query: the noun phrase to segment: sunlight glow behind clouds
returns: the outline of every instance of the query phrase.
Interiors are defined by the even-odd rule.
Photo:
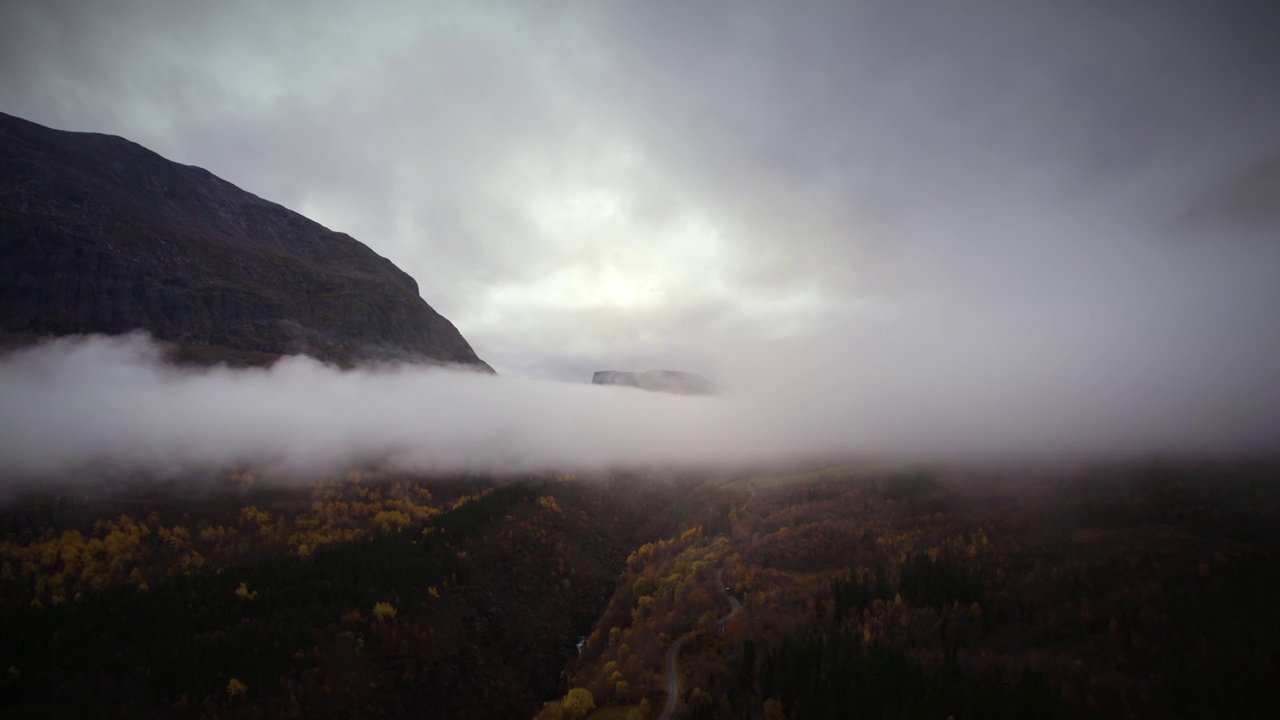
[[[1077,223],[1107,211],[1144,232],[1161,225],[1206,183],[1273,146],[1277,102],[1255,38],[1223,34],[1226,23],[1206,9],[1015,5],[977,0],[908,11],[898,2],[729,3],[313,2],[184,4],[158,0],[30,0],[6,4],[0,16],[0,64],[18,70],[0,79],[0,109],[55,127],[121,134],[179,162],[191,163],[363,241],[416,278],[425,299],[453,321],[489,363],[535,376],[586,379],[591,369],[642,367],[651,362],[697,369],[724,348],[803,337],[851,313],[884,317],[987,281],[985,266],[1031,252],[1041,223]],[[1020,259],[1002,280],[1033,292],[1043,276],[1023,273]],[[948,273],[916,273],[929,257],[948,259]],[[1055,207],[1051,217],[1024,210]]]

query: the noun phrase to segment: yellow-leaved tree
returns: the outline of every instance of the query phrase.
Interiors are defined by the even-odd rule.
[[[378,620],[393,619],[397,616],[397,609],[388,602],[377,602],[373,609],[373,614]]]
[[[583,720],[595,707],[594,698],[591,692],[584,688],[575,688],[570,690],[561,702],[561,709],[563,720]]]

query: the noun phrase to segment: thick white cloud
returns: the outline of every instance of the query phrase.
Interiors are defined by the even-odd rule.
[[[582,381],[595,369],[663,366],[707,372],[765,392],[812,398],[814,419],[737,435],[761,447],[818,449],[822,442],[769,443],[762,437],[857,438],[908,447],[908,428],[924,422],[923,446],[973,448],[983,433],[1037,442],[1100,447],[1108,434],[1144,446],[1228,447],[1272,433],[1280,360],[1274,250],[1217,237],[1179,245],[1160,234],[1201,188],[1277,146],[1276,51],[1261,4],[953,3],[920,5],[889,1],[786,3],[192,2],[9,2],[0,13],[0,108],[57,127],[122,134],[181,162],[193,163],[360,239],[417,277],[423,293],[501,373]],[[790,400],[766,413],[805,412]]]

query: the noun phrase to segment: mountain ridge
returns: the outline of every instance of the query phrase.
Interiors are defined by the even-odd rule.
[[[256,365],[282,355],[305,354],[346,366],[370,359],[464,365],[491,372],[454,325],[421,299],[415,279],[346,233],[336,232],[278,204],[248,192],[202,168],[175,163],[130,140],[110,135],[59,131],[0,112],[0,333],[15,337],[97,333],[120,334],[141,329],[160,340],[186,348],[190,360]]]
[[[671,370],[653,369],[642,372],[606,370],[594,372],[591,384],[602,385],[617,385],[633,387],[649,391],[691,395],[705,395],[714,393],[714,387],[708,379],[695,373]]]

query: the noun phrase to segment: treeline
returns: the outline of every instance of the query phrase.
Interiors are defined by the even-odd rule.
[[[1179,629],[1186,646],[1195,647],[1201,652],[1185,652],[1166,658],[1164,670],[1170,681],[1170,693],[1160,704],[1165,713],[1177,717],[1273,718],[1280,706],[1270,691],[1280,673],[1275,656],[1280,640],[1280,547],[1272,547],[1266,557],[1246,557],[1169,588],[1171,625]]]
[[[952,653],[934,673],[926,676],[919,664],[897,648],[880,644],[864,644],[857,634],[842,632],[787,637],[763,662],[759,680],[762,695],[779,704],[789,720],[935,718],[998,720],[1046,720],[1067,717],[1065,709],[1042,676],[1030,671],[1024,672],[1016,685],[1009,686],[997,681],[971,678],[962,672]],[[754,649],[743,649],[744,658],[754,655]],[[744,685],[753,681],[743,677]]]
[[[692,635],[680,648],[677,717],[737,717],[770,720],[835,717],[1038,718],[1069,717],[1280,718],[1280,703],[1268,689],[1277,675],[1280,641],[1280,505],[1272,488],[1280,466],[1246,472],[1210,466],[1154,476],[1140,468],[1095,468],[1059,478],[1026,479],[967,470],[956,476],[910,471],[867,478],[832,478],[759,483],[748,507],[742,484],[725,483],[686,511],[685,526],[715,529],[716,568],[743,608],[732,622]],[[639,578],[663,575],[669,556],[636,554],[610,605],[619,630],[590,641],[581,663],[632,690],[630,695],[591,685],[595,699],[650,720],[665,699],[661,654],[632,640],[676,625],[669,614],[654,615],[638,607],[650,584]],[[674,605],[696,624],[706,611]],[[613,634],[630,654],[613,656]]]
[[[456,543],[541,491],[527,484],[499,487],[435,516],[422,525],[365,540],[328,546],[309,556],[277,555],[218,569],[204,569],[155,582],[144,589],[122,587],[94,594],[77,601],[44,607],[24,603],[0,602],[0,636],[5,639],[0,661],[10,672],[0,687],[0,704],[42,715],[45,704],[57,701],[60,708],[117,706],[123,714],[168,716],[191,701],[235,694],[231,678],[246,687],[271,688],[287,665],[317,644],[317,631],[345,620],[350,624],[422,617],[443,587],[465,582],[472,566]]]
[[[449,501],[436,498],[423,482],[395,480],[369,483],[353,472],[346,480],[320,483],[308,488],[257,487],[251,475],[237,472],[215,495],[113,497],[67,504],[58,499],[31,499],[31,507],[13,504],[0,511],[0,527],[8,528],[0,538],[0,588],[7,600],[57,605],[121,585],[144,587],[161,579],[285,553],[306,557],[324,546],[360,540],[420,525],[430,517],[473,496],[463,494]],[[33,517],[48,516],[48,525],[32,525]],[[444,487],[446,495],[457,492],[457,484]],[[111,511],[129,507],[134,514]],[[484,487],[471,486],[472,494]],[[57,512],[37,512],[43,507]],[[103,517],[92,517],[95,508]]]
[[[848,617],[850,612],[870,605],[876,599],[891,600],[897,595],[913,605],[947,606],[957,602],[967,605],[981,598],[981,582],[971,576],[952,558],[940,554],[917,553],[902,565],[895,583],[885,563],[879,563],[872,569],[862,571],[852,570],[847,578],[831,581],[831,591],[837,620]]]

